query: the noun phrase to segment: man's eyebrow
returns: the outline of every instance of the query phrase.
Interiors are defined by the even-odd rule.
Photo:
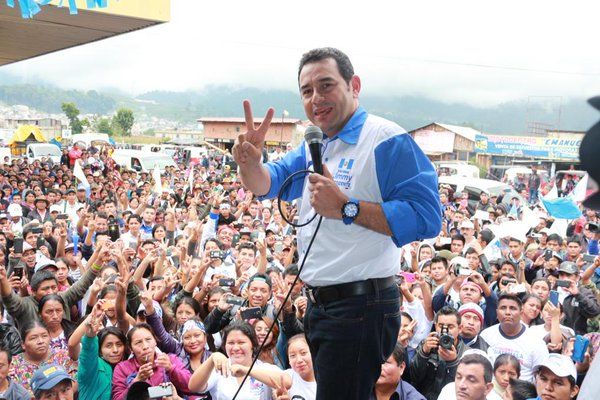
[[[318,80],[318,83],[321,83],[333,81],[335,80],[331,77],[323,77]],[[301,91],[302,90],[308,87],[309,85],[310,84],[306,84],[300,87]]]

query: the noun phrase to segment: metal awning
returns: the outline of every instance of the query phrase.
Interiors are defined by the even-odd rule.
[[[132,0],[110,1],[108,7],[85,10],[85,2],[78,1],[78,14],[70,15],[68,7],[58,7],[51,4],[42,7],[42,11],[37,14],[31,19],[22,19],[18,4],[13,8],[6,6],[4,1],[0,0],[0,65],[4,65],[118,35],[166,22],[170,19],[170,0]]]

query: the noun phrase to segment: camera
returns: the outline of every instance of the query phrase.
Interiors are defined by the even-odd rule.
[[[218,250],[214,250],[216,251],[210,251],[209,256],[212,259],[221,259],[223,258],[223,254],[222,251]]]
[[[439,346],[447,350],[449,350],[453,348],[454,342],[455,341],[453,336],[449,334],[449,330],[447,325],[443,325],[442,324],[441,331],[438,336],[439,340]]]

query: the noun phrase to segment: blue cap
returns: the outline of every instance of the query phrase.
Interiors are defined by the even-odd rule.
[[[31,379],[30,384],[35,396],[38,397],[40,391],[52,389],[56,385],[64,380],[74,381],[64,369],[63,367],[54,364],[50,364],[41,367],[36,370]]]

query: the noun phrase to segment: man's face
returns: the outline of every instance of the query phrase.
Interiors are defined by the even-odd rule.
[[[473,338],[478,335],[481,330],[481,322],[479,318],[475,313],[471,312],[465,312],[462,316],[460,325],[459,327],[461,336],[465,338]]]
[[[469,264],[469,268],[476,271],[479,265],[479,256],[476,254],[478,253],[470,253],[466,255],[466,259],[468,260]]]
[[[562,280],[567,280],[575,283],[576,284],[578,283],[579,279],[579,275],[577,274],[568,274],[563,272],[559,272],[559,279]]]
[[[238,257],[243,266],[247,269],[249,267],[254,265],[255,261],[255,255],[253,251],[250,249],[244,248],[239,251]]]
[[[248,293],[248,302],[251,307],[264,307],[267,303],[270,298],[270,289],[267,283],[259,281],[253,280],[249,286]]]
[[[520,257],[522,250],[522,246],[520,242],[511,240],[509,243],[509,249],[512,256],[516,258]]]
[[[451,252],[457,254],[463,253],[462,252],[464,245],[462,241],[460,240],[452,240],[451,243]]]
[[[68,380],[63,380],[51,389],[47,390],[41,391],[41,395],[39,396],[39,400],[73,400],[74,396],[72,382]]]
[[[380,376],[377,381],[375,385],[396,386],[399,384],[402,374],[405,368],[405,363],[397,364],[393,356],[390,356],[386,361],[381,367],[381,371]]]
[[[500,269],[500,274],[503,275],[507,274],[512,276],[515,277],[516,277],[516,272],[514,266],[510,264],[503,264]]]
[[[10,365],[8,358],[5,351],[1,351],[3,352],[0,352],[0,381],[4,381],[8,376],[9,369]]]
[[[164,290],[164,289],[166,285],[165,281],[162,279],[158,280],[157,280],[150,282],[149,287],[149,291],[155,293]]]
[[[129,231],[137,234],[138,231],[139,233],[140,223],[137,219],[133,218],[130,218],[128,222],[128,227]]]
[[[560,252],[560,246],[557,240],[550,240],[548,241],[547,242],[547,248],[553,250],[551,251]]]
[[[474,229],[468,228],[460,228],[460,233],[466,238],[470,238],[474,236]]]
[[[252,228],[252,221],[253,221],[251,216],[249,215],[244,215],[242,218],[242,223],[245,227],[250,228]]]
[[[358,105],[358,95],[360,91],[360,79],[356,76],[352,77],[349,83],[344,80],[339,71],[336,61],[330,57],[323,60],[307,64],[302,68],[299,79],[300,92],[306,115],[311,122],[322,129],[325,134],[332,137],[340,131],[348,120]]]
[[[95,219],[96,230],[99,232],[104,232],[108,230],[108,224],[107,219],[96,216]]]
[[[466,303],[471,302],[478,304],[481,299],[481,291],[475,287],[475,285],[470,284],[461,287],[459,292],[459,296],[462,304]]]
[[[508,330],[512,330],[520,325],[521,308],[518,303],[512,300],[508,299],[502,299],[498,305],[497,309],[497,313],[498,319],[502,327],[506,326],[508,329],[503,329],[504,331]]]
[[[447,276],[448,274],[447,270],[442,262],[436,262],[431,264],[430,270],[431,276],[434,280],[439,282],[440,281],[444,280]]]
[[[487,394],[492,390],[493,386],[491,382],[486,384],[484,376],[484,367],[480,364],[468,364],[460,363],[458,366],[455,377],[456,399],[473,400],[484,400]]]
[[[113,203],[110,202],[105,205],[105,213],[107,213],[109,215],[116,216],[116,207],[114,203]]]
[[[51,279],[49,280],[43,281],[35,292],[35,296],[38,301],[44,296],[50,294],[54,294],[58,292],[58,288],[57,283],[55,280]]]
[[[448,333],[455,338],[455,342],[458,337],[459,332],[459,328],[457,319],[455,315],[440,315],[437,322],[436,327],[436,331],[441,334],[442,326],[448,326]]]
[[[155,219],[156,211],[152,208],[146,208],[143,213],[142,215],[143,217],[143,221],[147,224],[153,224]]]
[[[536,379],[536,389],[539,397],[543,400],[567,400],[576,396],[579,390],[576,385],[572,387],[567,377],[560,377],[555,374],[546,367],[541,367]]]
[[[581,251],[581,245],[575,242],[571,242],[567,244],[567,249],[569,256],[574,257],[580,256],[579,255]]]

